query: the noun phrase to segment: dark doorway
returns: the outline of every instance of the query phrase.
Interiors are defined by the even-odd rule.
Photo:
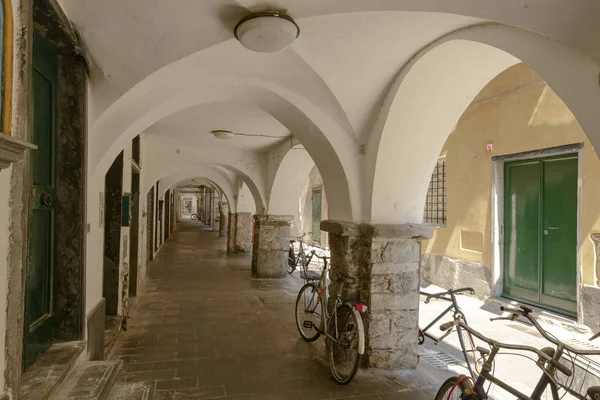
[[[171,202],[172,204],[171,197],[171,193],[168,189],[165,195],[165,228],[164,230],[165,240],[169,238],[170,234],[171,218]]]
[[[163,238],[162,232],[164,231],[163,223],[164,224],[163,220],[164,200],[159,200],[158,204],[157,223],[157,239],[158,247],[162,246]]]
[[[114,316],[118,315],[118,299],[119,277],[121,230],[122,219],[123,173],[123,152],[116,158],[105,177],[105,211],[104,264],[103,287],[103,296],[106,300],[106,315]]]
[[[54,337],[54,297],[53,293],[55,250],[56,173],[56,131],[57,109],[58,61],[55,49],[36,33],[34,37],[33,100],[33,143],[39,146],[37,150],[31,152],[31,192],[29,216],[28,257],[25,303],[24,340],[23,363],[25,367],[29,365],[43,352],[50,347]]]
[[[134,298],[137,294],[138,260],[139,238],[139,218],[140,192],[140,174],[134,168],[132,171],[132,202],[131,209],[132,213],[130,229],[130,261],[129,259],[130,267],[129,296]]]
[[[147,202],[146,207],[147,213],[146,217],[147,233],[146,237],[147,265],[148,261],[152,261],[154,256],[153,246],[154,230],[153,224],[154,222],[154,187],[152,187],[147,195]]]

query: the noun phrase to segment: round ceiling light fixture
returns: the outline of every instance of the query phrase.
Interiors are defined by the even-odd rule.
[[[230,139],[234,137],[235,135],[236,134],[232,132],[227,130],[213,130],[211,132],[215,138],[222,139]]]
[[[300,33],[300,28],[293,19],[284,10],[279,11],[262,11],[251,14],[241,19],[234,28],[234,34],[243,46],[253,51],[260,52],[276,52],[291,46]]]

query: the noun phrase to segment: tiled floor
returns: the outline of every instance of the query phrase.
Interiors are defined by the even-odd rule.
[[[433,399],[431,390],[417,391],[410,388],[422,388],[424,384],[384,374],[361,371],[350,385],[340,387],[330,376],[328,367],[324,360],[324,342],[306,343],[299,338],[294,321],[294,302],[301,280],[292,277],[274,281],[250,279],[250,259],[248,255],[225,256],[225,240],[215,233],[202,230],[200,224],[181,225],[179,230],[165,245],[156,261],[150,266],[148,282],[128,323],[128,330],[122,333],[111,357],[123,359],[125,363],[120,382],[149,382],[155,388],[154,399],[207,399],[222,398],[244,400],[306,400],[310,399],[419,400]]]

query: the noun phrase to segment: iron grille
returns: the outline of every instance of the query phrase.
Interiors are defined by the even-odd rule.
[[[438,160],[434,168],[427,193],[424,212],[424,223],[442,225],[446,225],[447,209],[447,189],[446,166],[446,160]]]

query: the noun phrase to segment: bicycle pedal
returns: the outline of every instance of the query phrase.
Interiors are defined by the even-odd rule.
[[[308,329],[312,329],[315,328],[313,322],[311,321],[303,321],[303,327]]]

